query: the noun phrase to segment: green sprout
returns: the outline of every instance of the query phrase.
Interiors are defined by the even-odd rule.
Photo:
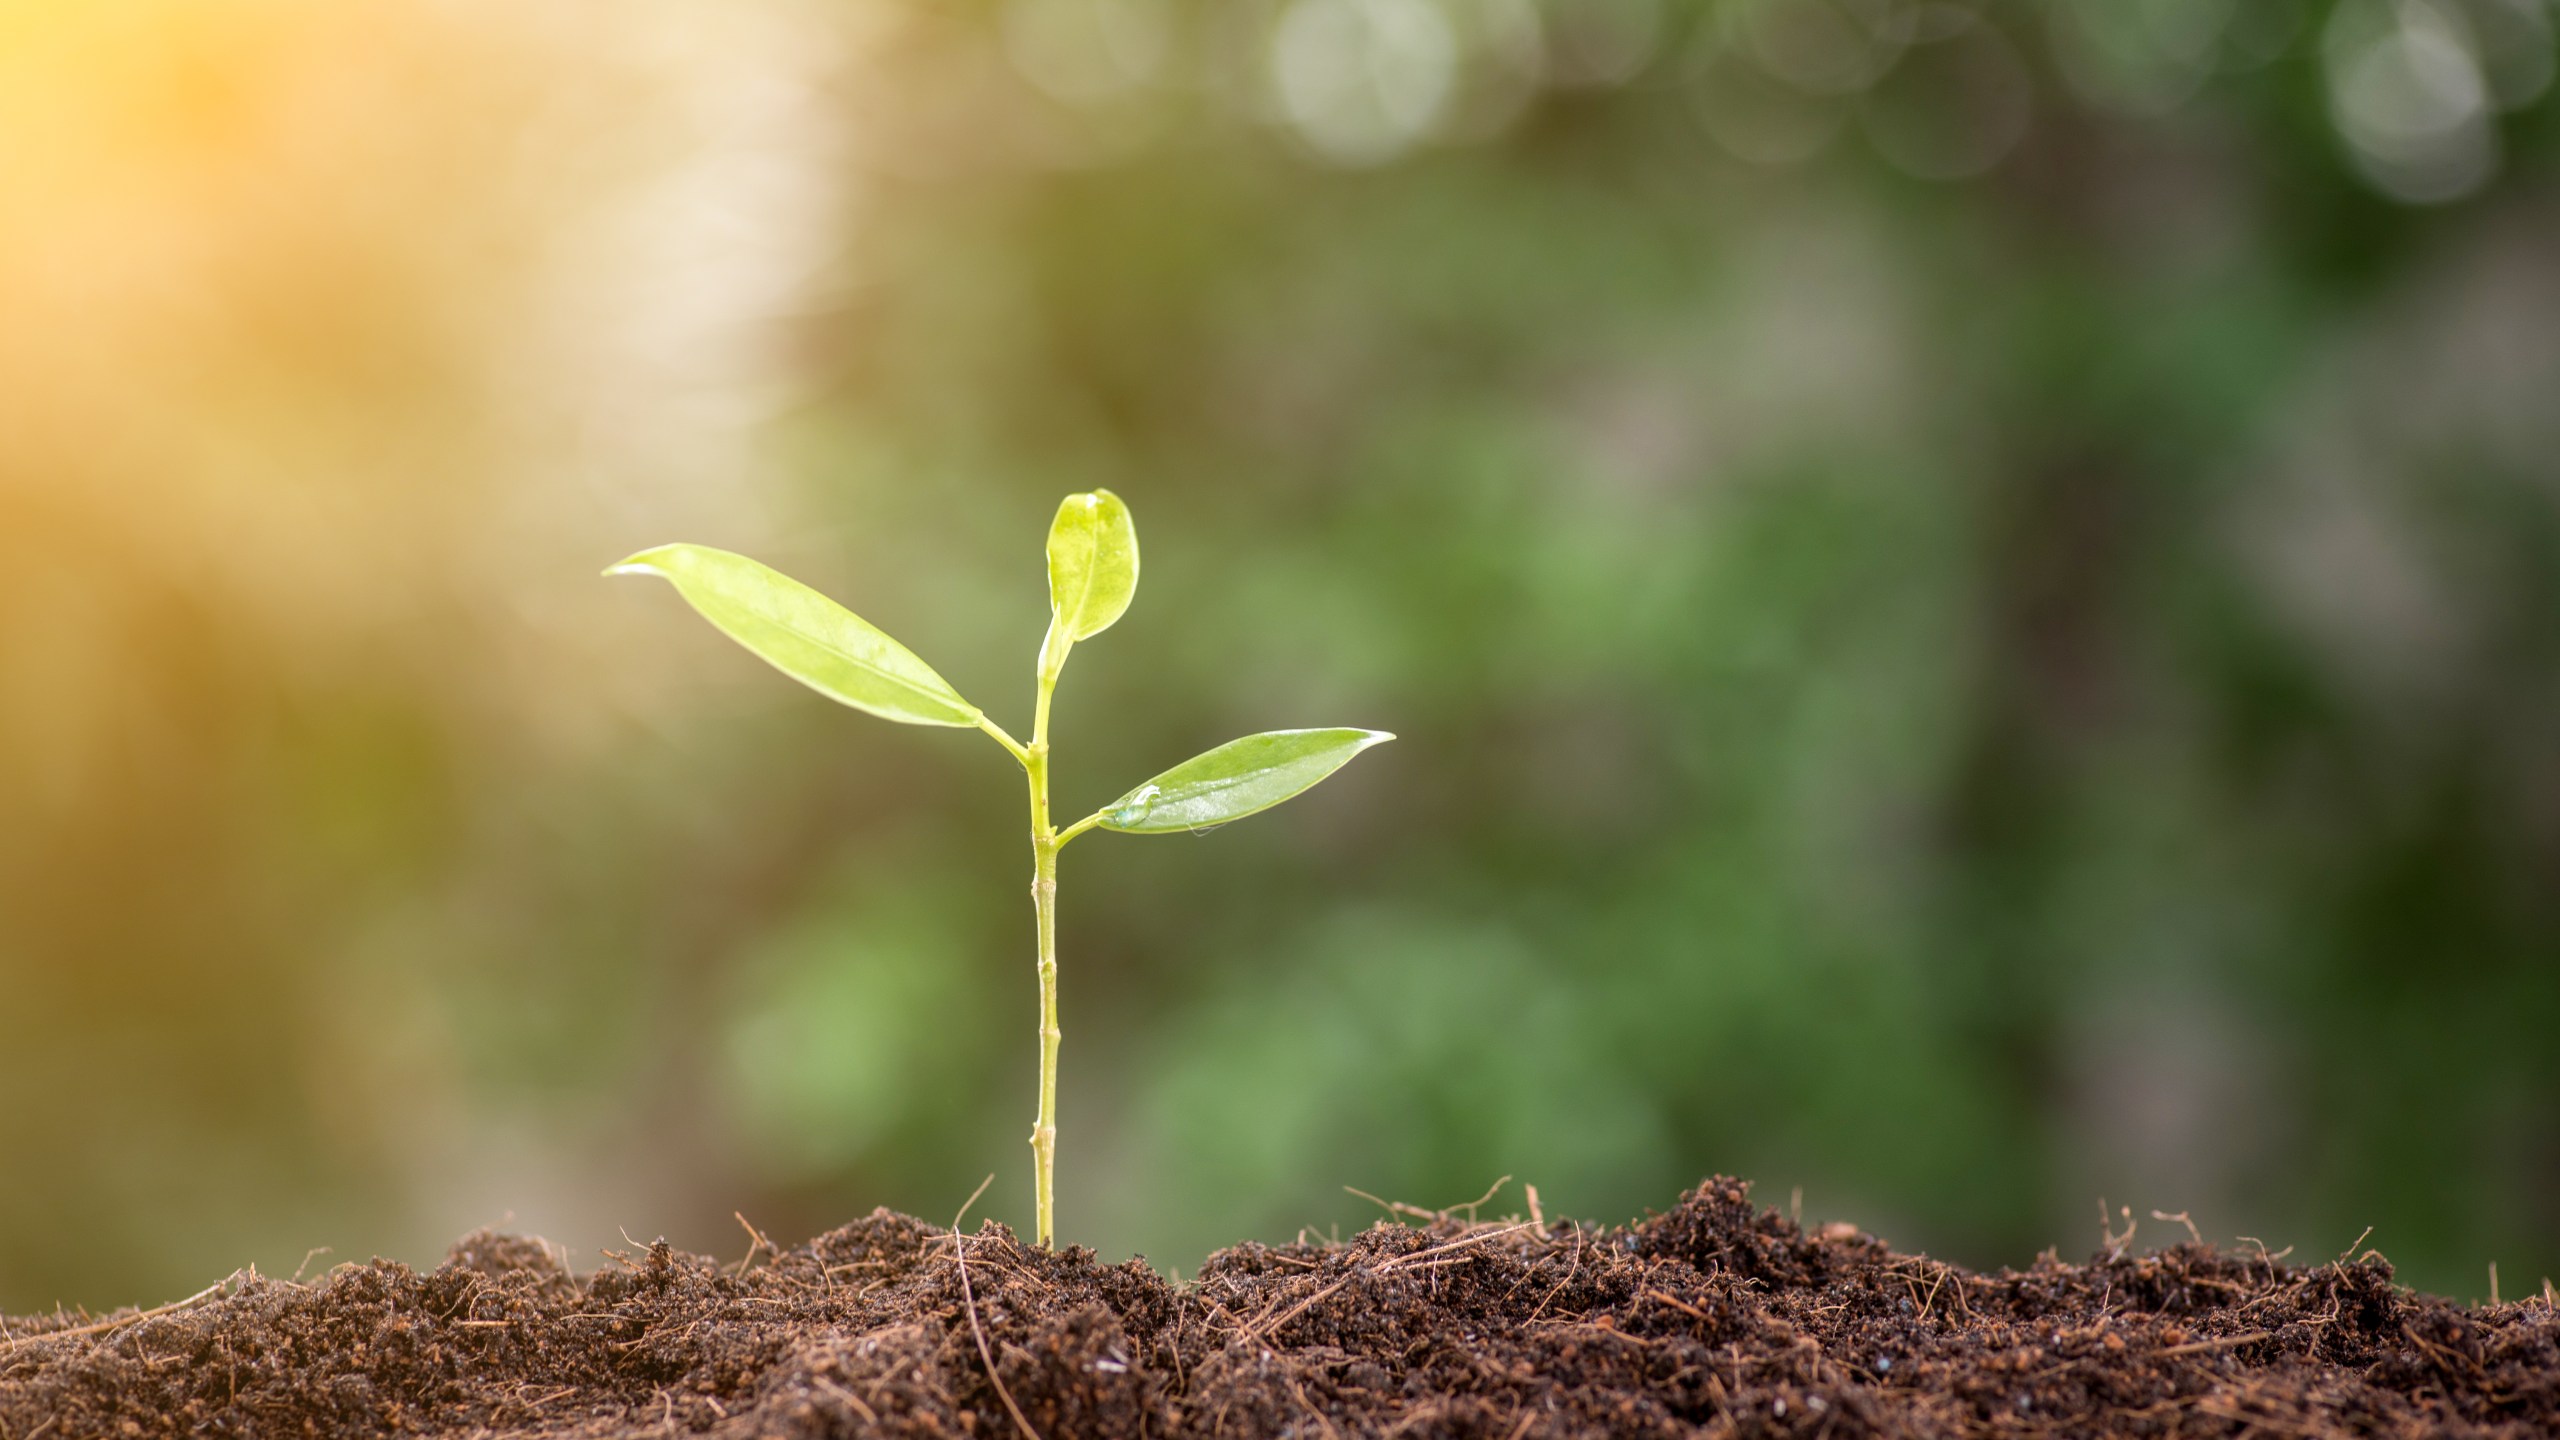
[[[1030,1140],[1035,1155],[1037,1241],[1052,1244],[1058,1026],[1055,915],[1058,853],[1074,838],[1096,828],[1135,834],[1191,833],[1266,810],[1312,787],[1366,748],[1393,738],[1385,732],[1346,728],[1271,731],[1234,740],[1165,771],[1061,830],[1051,822],[1049,722],[1054,691],[1073,645],[1108,629],[1127,610],[1137,584],[1140,554],[1127,505],[1107,489],[1067,496],[1056,514],[1046,544],[1052,618],[1039,653],[1031,739],[1021,744],[902,644],[814,590],[739,554],[680,543],[635,553],[604,573],[659,575],[712,624],[784,674],[838,702],[899,723],[982,729],[1022,765],[1028,777],[1040,994],[1040,1069],[1037,1119]]]

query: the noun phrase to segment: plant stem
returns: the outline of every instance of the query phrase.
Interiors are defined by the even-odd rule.
[[[1058,1020],[1055,931],[1056,859],[1061,842],[1051,822],[1049,798],[1049,748],[1047,734],[1051,702],[1065,647],[1061,645],[1054,661],[1040,673],[1032,739],[1023,756],[1029,783],[1035,873],[1032,888],[1038,932],[1038,973],[1041,996],[1039,1109],[1030,1141],[1035,1157],[1036,1209],[1036,1243],[1045,1249],[1053,1245],[1053,1181],[1056,1135],[1056,1072],[1061,1033]]]
[[[1062,849],[1071,840],[1102,823],[1109,811],[1099,811],[1059,831],[1057,839],[1058,848]]]
[[[1035,1155],[1037,1243],[1046,1249],[1053,1240],[1053,1180],[1056,1136],[1055,1111],[1057,1062],[1061,1036],[1058,1019],[1055,941],[1056,844],[1035,842],[1034,898],[1037,911],[1040,951],[1038,966],[1041,994],[1039,1110],[1031,1140]]]
[[[994,739],[1019,762],[1028,764],[1028,750],[1012,737],[990,718],[981,714],[977,727]]]

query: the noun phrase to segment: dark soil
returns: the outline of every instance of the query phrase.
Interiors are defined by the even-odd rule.
[[[1843,1225],[1808,1234],[1721,1179],[1632,1229],[1440,1218],[1420,1227],[1382,1225],[1343,1244],[1240,1245],[1177,1286],[1138,1263],[1104,1267],[1086,1251],[1038,1252],[991,1223],[956,1248],[951,1231],[883,1211],[791,1250],[724,1265],[657,1245],[578,1279],[537,1240],[476,1233],[429,1274],[380,1260],[300,1285],[244,1274],[190,1303],[98,1321],[59,1315],[12,1321],[0,1343],[0,1440],[159,1436],[566,1436],[1307,1437],[1594,1437],[1728,1435],[2560,1436],[2560,1320],[2548,1297],[2470,1309],[2396,1288],[2378,1255],[2307,1266],[2191,1245],[1985,1275],[1893,1250]]]

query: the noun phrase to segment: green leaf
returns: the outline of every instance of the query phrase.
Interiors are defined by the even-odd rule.
[[[1311,788],[1366,748],[1395,738],[1384,731],[1337,728],[1273,731],[1234,740],[1176,766],[1126,794],[1104,810],[1101,827],[1127,833],[1172,833],[1221,824],[1270,808]]]
[[[926,664],[895,640],[818,592],[747,557],[705,546],[675,544],[640,552],[607,569],[607,575],[648,574],[668,579],[691,605],[724,633],[788,676],[840,703],[901,723],[961,727],[977,726],[982,715]]]
[[[1138,579],[1140,554],[1129,508],[1113,492],[1106,489],[1067,496],[1057,511],[1047,543],[1050,592],[1058,629],[1067,643],[1087,639],[1114,624],[1129,607]]]

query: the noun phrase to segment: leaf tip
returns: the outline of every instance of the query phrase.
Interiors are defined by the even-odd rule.
[[[600,573],[607,578],[625,575],[640,575],[663,576],[666,571],[656,562],[665,547],[659,547],[631,554],[607,567]]]

